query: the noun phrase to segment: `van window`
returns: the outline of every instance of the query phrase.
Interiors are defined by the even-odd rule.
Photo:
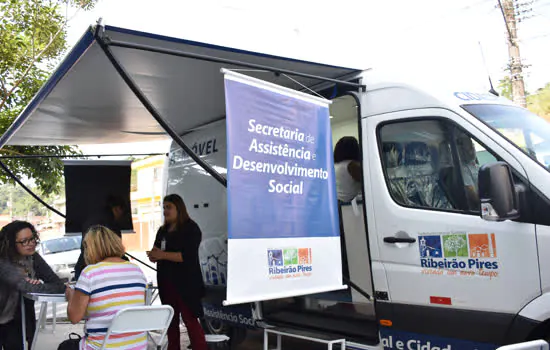
[[[550,123],[546,120],[521,107],[515,106],[491,104],[473,104],[460,106],[466,111],[482,121],[498,132],[503,136],[511,143],[538,162],[550,172],[550,163],[548,157],[550,153]]]
[[[409,207],[452,211],[479,212],[478,181],[478,170],[484,164],[496,161],[492,153],[474,139],[462,129],[451,123],[440,119],[401,121],[383,125],[379,131],[379,137],[382,162],[388,188],[392,197],[398,204]]]

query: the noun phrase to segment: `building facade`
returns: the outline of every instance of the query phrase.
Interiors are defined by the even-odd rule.
[[[162,225],[162,208],[163,180],[162,174],[166,157],[163,155],[145,158],[132,163],[132,176],[131,203],[133,223],[135,234],[123,234],[123,241],[128,252],[142,252],[150,249],[158,228]]]

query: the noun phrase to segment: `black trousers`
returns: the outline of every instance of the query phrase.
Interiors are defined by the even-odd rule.
[[[13,319],[9,322],[5,324],[0,324],[0,350],[23,350],[21,319],[21,307],[19,302]],[[36,318],[34,308],[34,301],[25,299],[26,323],[26,337],[29,350],[31,349],[32,341],[36,327]]]
[[[344,226],[342,214],[342,202],[338,200],[338,210],[340,226],[340,238],[341,244],[342,266],[342,273],[345,284],[350,279],[349,271],[349,265],[347,255],[346,242],[345,237]]]

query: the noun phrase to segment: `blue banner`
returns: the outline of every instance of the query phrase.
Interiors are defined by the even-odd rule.
[[[342,283],[339,227],[329,112],[329,101],[284,88],[232,72],[225,75],[225,86],[227,121],[228,237],[228,263],[227,304],[231,304],[318,293],[344,288]]]
[[[331,134],[328,105],[324,106],[232,80],[225,80],[226,97],[228,150],[228,207],[230,239],[251,238],[326,237],[338,236],[339,232]]]

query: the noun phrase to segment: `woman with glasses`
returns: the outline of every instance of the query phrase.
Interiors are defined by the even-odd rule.
[[[66,287],[45,261],[36,251],[36,247],[39,241],[38,233],[32,224],[24,221],[14,221],[2,228],[0,232],[0,349],[9,350],[18,350],[23,348],[21,320],[22,320],[21,307],[21,293],[63,293]],[[34,308],[34,301],[25,298],[26,335],[29,348],[36,328],[36,318]]]

